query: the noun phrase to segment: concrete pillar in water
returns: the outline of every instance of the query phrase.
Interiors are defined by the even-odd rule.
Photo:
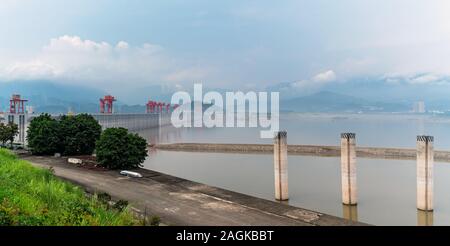
[[[357,194],[356,171],[356,148],[355,133],[341,133],[341,176],[342,194],[342,198],[343,204],[348,205],[357,205]]]
[[[288,192],[288,171],[287,148],[287,131],[281,131],[276,133],[274,140],[274,163],[275,185],[275,199],[282,201],[289,199]]]
[[[347,219],[348,220],[357,222],[358,220],[358,215],[357,206],[347,205],[343,204],[343,218]]]
[[[434,221],[433,220],[433,211],[429,211],[417,210],[417,225],[420,226],[433,226]]]
[[[420,210],[429,211],[433,211],[433,167],[434,157],[433,142],[434,140],[432,136],[417,136],[417,208]]]

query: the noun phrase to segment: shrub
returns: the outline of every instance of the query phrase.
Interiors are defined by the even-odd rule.
[[[147,143],[145,139],[136,134],[128,133],[128,130],[123,128],[109,128],[104,131],[96,144],[96,150],[97,160],[100,165],[110,169],[124,169],[141,167],[141,164],[147,156]]]
[[[97,195],[97,199],[101,202],[108,205],[112,198],[111,195],[107,194],[109,193],[103,192],[98,194]]]
[[[92,154],[95,148],[95,142],[99,139],[101,132],[101,127],[97,121],[90,115],[86,114],[82,114],[74,116],[61,116],[60,120],[53,119],[49,114],[43,114],[32,120],[28,129],[28,146],[33,154],[38,155],[51,155],[57,152],[67,155],[88,155]]]
[[[60,126],[60,138],[64,147],[63,155],[88,155],[92,154],[95,148],[95,142],[99,139],[101,132],[101,125],[97,122],[93,116],[86,114],[80,114],[75,116],[62,116],[59,122]]]
[[[120,200],[118,201],[114,204],[112,208],[118,210],[120,212],[124,211],[128,206],[128,201],[124,200]]]
[[[152,216],[150,220],[150,226],[159,226],[161,222],[161,219],[157,216]]]
[[[28,146],[33,154],[40,155],[51,155],[62,150],[61,142],[59,136],[60,136],[59,129],[58,121],[54,119],[48,114],[43,114],[31,120],[27,133]]]
[[[15,136],[18,134],[18,127],[16,124],[12,123],[10,123],[6,125],[2,123],[0,123],[0,144],[1,142],[2,146],[5,146],[8,141],[11,143],[11,147],[13,144]]]

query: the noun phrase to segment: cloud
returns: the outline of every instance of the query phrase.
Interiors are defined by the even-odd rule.
[[[44,78],[48,79],[52,79],[57,77],[58,73],[59,73],[57,68],[40,60],[31,60],[33,61],[21,62],[17,62],[6,67],[5,72],[5,76],[10,79],[23,79],[27,80]]]
[[[318,74],[311,79],[315,82],[324,83],[331,82],[335,80],[336,80],[336,75],[334,71],[330,70],[323,72]]]
[[[417,86],[422,85],[426,86],[433,85],[446,85],[450,84],[450,77],[446,75],[443,75],[431,73],[422,73],[424,74],[408,75],[395,75],[387,76],[383,77],[383,79],[387,85],[415,85]]]
[[[120,41],[116,44],[111,44],[107,42],[98,42],[74,36],[65,35],[60,37],[51,39],[38,53],[27,58],[10,61],[0,69],[0,80],[26,80],[45,79],[69,82],[91,84],[104,87],[118,87],[148,84],[179,82],[189,80],[184,82],[190,82],[204,78],[208,72],[200,67],[191,68],[190,64],[169,56],[161,46],[154,44],[146,43],[140,46],[132,46],[125,41]]]
[[[117,49],[120,50],[127,50],[129,48],[129,44],[128,43],[124,41],[120,41],[116,46]]]
[[[199,82],[199,81],[207,76],[209,72],[207,69],[199,68],[187,68],[189,69],[184,69],[173,72],[166,76],[165,79],[168,81],[174,82],[187,81],[194,81]]]
[[[333,70],[328,70],[317,74],[311,78],[309,79],[297,81],[290,83],[290,87],[300,89],[304,89],[308,88],[311,89],[315,89],[320,88],[329,83],[334,81],[338,78]]]
[[[281,83],[275,86],[270,87],[269,90],[274,91],[278,91],[282,93],[282,95],[287,97],[294,96],[298,96],[303,94],[307,94],[317,92],[325,86],[337,80],[336,73],[332,70],[326,70],[328,71],[321,72],[313,76],[309,79],[305,79],[292,82],[287,82]]]
[[[440,77],[436,75],[432,74],[424,74],[426,75],[421,75],[417,77],[413,78],[409,80],[409,83],[414,84],[427,84],[441,80],[440,79]]]

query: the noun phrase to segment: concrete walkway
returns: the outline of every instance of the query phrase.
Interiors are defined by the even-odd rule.
[[[68,163],[66,158],[41,157],[20,154],[20,158],[30,161],[35,166],[46,168],[53,167],[56,176],[72,182],[83,187],[89,192],[106,192],[116,199],[121,199],[129,201],[131,205],[142,212],[146,209],[147,214],[159,216],[164,224],[171,225],[196,225],[214,226],[221,225],[228,226],[247,225],[272,226],[290,225],[294,226],[329,225],[364,225],[339,218],[319,213],[241,194],[213,187],[152,171],[141,169],[137,171],[145,176],[139,179],[123,177],[116,171],[103,171],[84,169]]]

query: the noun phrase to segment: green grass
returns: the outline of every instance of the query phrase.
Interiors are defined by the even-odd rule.
[[[19,225],[76,226],[106,226],[129,225],[136,225],[139,223],[128,210],[120,211],[111,208],[105,203],[98,200],[96,196],[87,197],[82,189],[67,182],[61,180],[55,177],[50,170],[42,169],[34,167],[26,161],[21,160],[8,150],[4,149],[0,149],[0,225]]]

